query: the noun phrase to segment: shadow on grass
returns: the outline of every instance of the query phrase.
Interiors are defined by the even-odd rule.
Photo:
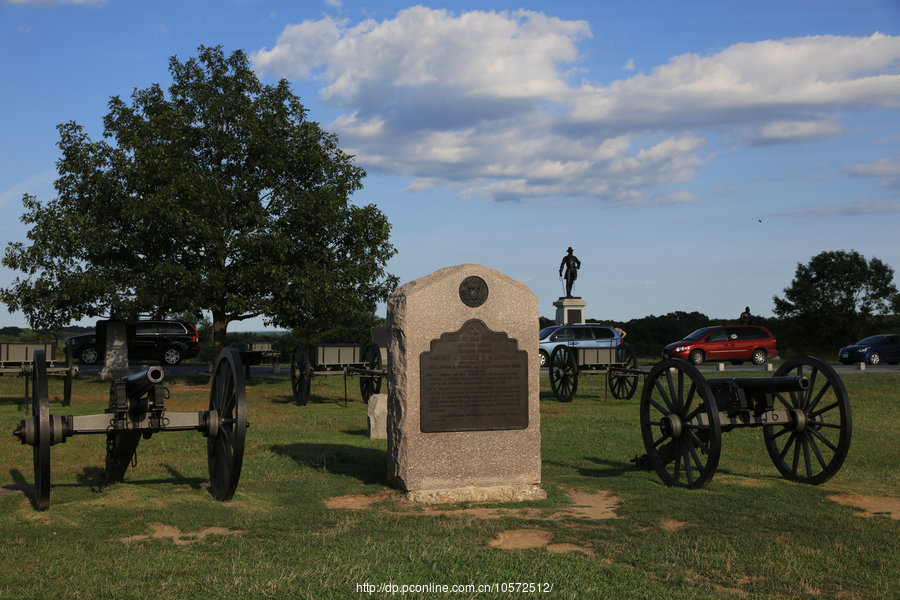
[[[32,505],[36,507],[35,491],[36,491],[35,485],[28,483],[20,470],[16,469],[9,469],[10,477],[14,483],[11,485],[5,485],[0,488],[0,494],[10,494],[18,492],[22,492],[31,501]]]
[[[598,465],[598,468],[586,468],[562,462],[545,460],[543,462],[547,464],[575,470],[580,476],[595,478],[603,478],[618,477],[638,470],[633,463],[629,462],[614,461],[610,460],[590,457],[585,457],[585,459]]]
[[[297,443],[293,444],[271,446],[270,450],[279,455],[288,457],[296,461],[300,465],[338,475],[350,476],[359,480],[365,484],[387,484],[387,453],[383,450],[364,448],[343,444],[329,444]]]

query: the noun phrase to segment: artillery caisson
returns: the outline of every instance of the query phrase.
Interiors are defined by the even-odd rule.
[[[841,379],[829,365],[814,357],[799,357],[788,360],[779,367],[771,378],[704,378],[697,368],[682,359],[666,359],[654,366],[646,376],[640,403],[640,425],[649,465],[667,485],[694,488],[703,487],[711,480],[718,466],[722,442],[721,433],[740,427],[761,427],[767,451],[778,471],[788,480],[820,485],[837,472],[847,456],[852,432],[852,419],[848,396]]]
[[[165,373],[161,367],[155,366],[111,382],[109,406],[103,414],[56,416],[49,413],[46,365],[41,351],[35,352],[31,405],[33,414],[17,426],[13,434],[23,443],[33,447],[35,482],[35,505],[38,510],[48,509],[50,494],[50,446],[65,442],[69,436],[84,434],[107,434],[104,482],[113,483],[122,480],[141,438],[147,439],[157,432],[195,430],[206,436],[211,494],[219,500],[226,501],[233,497],[240,475],[247,427],[245,386],[240,356],[236,350],[227,347],[218,357],[212,380],[209,407],[207,411],[179,412],[167,411],[165,407],[167,392],[163,383]]]
[[[39,352],[45,362],[44,369],[48,376],[64,379],[64,391],[62,401],[63,406],[69,406],[71,399],[72,382],[78,376],[79,370],[74,363],[71,346],[66,345],[66,361],[64,365],[60,364],[56,359],[56,344],[40,342],[0,342],[0,375],[25,376],[25,398],[30,397],[29,386],[32,378],[36,353]]]
[[[581,348],[565,345],[556,346],[550,355],[548,364],[551,389],[558,401],[571,402],[576,393],[580,376],[598,374],[607,376],[608,388],[615,399],[630,399],[636,391],[638,376],[645,374],[638,369],[637,355],[630,344],[622,344],[608,348]]]
[[[296,403],[305,406],[309,400],[311,380],[315,376],[324,376],[343,375],[346,381],[348,375],[358,377],[363,401],[367,402],[372,395],[380,392],[382,380],[387,374],[382,367],[381,348],[374,342],[369,342],[362,346],[354,344],[299,344],[293,349],[290,372],[292,389]]]

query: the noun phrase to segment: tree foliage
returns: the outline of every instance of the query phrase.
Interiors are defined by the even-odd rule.
[[[784,289],[784,298],[773,297],[775,315],[792,321],[797,333],[802,331],[811,347],[840,346],[873,332],[867,331],[877,323],[876,317],[899,311],[900,295],[893,281],[894,273],[892,268],[877,258],[867,260],[858,251],[824,251],[813,257],[807,265],[798,264],[791,285]]]
[[[44,204],[26,194],[22,221],[27,225],[30,244],[14,243],[8,245],[2,264],[25,273],[0,293],[10,310],[22,310],[33,327],[54,328],[89,315],[133,319],[142,314],[161,316],[202,309],[211,311],[216,347],[224,345],[228,323],[262,315],[273,326],[293,328],[320,321],[332,326],[369,320],[377,303],[395,287],[397,279],[385,272],[385,263],[396,252],[389,242],[390,224],[374,205],[357,206],[348,202],[366,174],[338,146],[338,138],[306,118],[306,111],[285,80],[264,86],[250,68],[248,57],[239,50],[226,57],[220,47],[199,47],[199,56],[182,62],[173,56],[168,63],[172,79],[167,95],[158,84],[133,91],[130,106],[117,96],[110,99],[103,140],[93,141],[75,121],[59,125],[58,197]]]

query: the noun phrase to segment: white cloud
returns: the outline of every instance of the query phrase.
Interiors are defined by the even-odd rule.
[[[819,206],[781,211],[774,213],[773,216],[803,217],[826,216],[854,216],[876,214],[890,214],[900,212],[900,202],[870,201],[839,205]]]
[[[569,81],[581,69],[579,43],[592,36],[587,22],[567,21],[528,11],[502,12],[473,11],[460,14],[418,6],[399,12],[393,19],[353,22],[326,17],[286,27],[273,47],[253,54],[255,69],[280,76],[318,79],[323,100],[348,111],[329,126],[340,134],[342,146],[367,169],[413,176],[411,191],[445,185],[461,193],[511,201],[554,197],[595,198],[611,204],[645,204],[693,201],[694,196],[671,188],[690,180],[713,157],[705,155],[705,130],[751,144],[803,143],[845,134],[841,117],[846,107],[900,109],[900,38],[877,34],[867,37],[822,36],[737,44],[711,55],[684,54],[649,72],[610,83]],[[630,59],[623,68],[629,72],[635,65]]]
[[[804,143],[829,138],[844,133],[842,126],[833,119],[825,119],[821,120],[796,120],[792,121],[784,120],[773,121],[762,126],[755,131],[751,137],[750,142],[759,145],[789,143]]]
[[[844,170],[853,175],[864,177],[873,177],[881,179],[881,185],[885,187],[893,187],[900,188],[900,160],[888,158],[884,158],[872,163],[848,165]]]

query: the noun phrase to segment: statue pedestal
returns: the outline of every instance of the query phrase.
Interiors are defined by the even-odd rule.
[[[552,304],[557,307],[556,320],[556,325],[585,324],[584,308],[588,303],[579,297],[561,297]]]

